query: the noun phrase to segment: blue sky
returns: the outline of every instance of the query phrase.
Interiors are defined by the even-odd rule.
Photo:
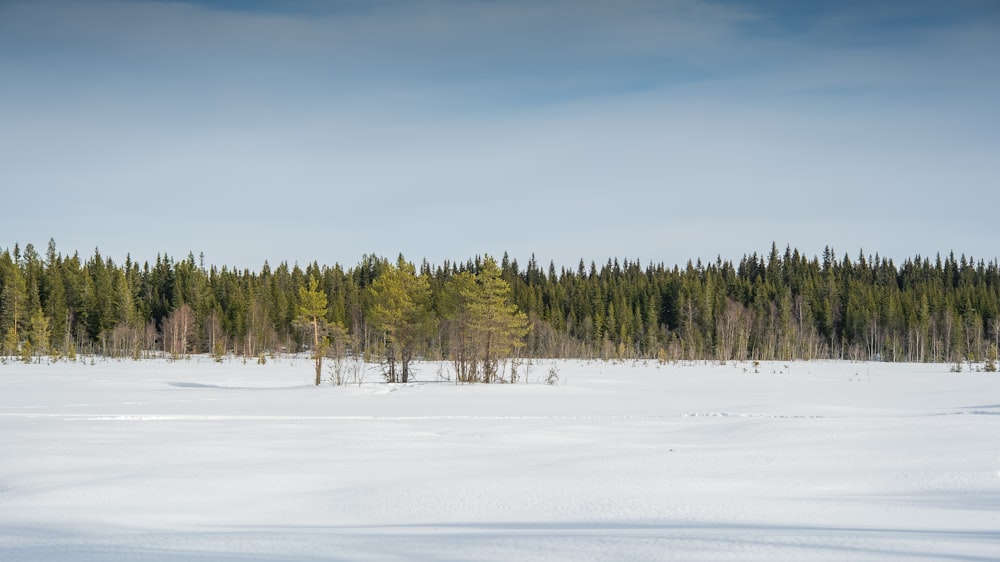
[[[488,253],[569,266],[616,257],[681,265],[689,259],[731,259],[789,244],[812,256],[829,244],[840,254],[879,253],[896,259],[952,251],[990,260],[1000,255],[1000,3],[993,1],[880,2],[586,1],[394,0],[211,2],[2,0],[0,15],[0,246],[34,243],[41,251],[52,237],[61,251],[151,261],[160,252],[179,258],[204,252],[206,262],[257,269],[264,261],[355,265],[365,253],[438,263]]]

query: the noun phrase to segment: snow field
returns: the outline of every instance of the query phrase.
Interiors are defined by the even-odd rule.
[[[0,560],[997,560],[1000,551],[1000,377],[984,373],[949,373],[947,365],[901,365],[830,362],[749,365],[556,362],[561,384],[540,385],[552,362],[532,364],[526,385],[462,386],[437,381],[438,364],[420,364],[417,384],[389,385],[373,382],[351,387],[312,386],[309,362],[289,357],[260,365],[195,358],[173,362],[90,362],[0,366]]]

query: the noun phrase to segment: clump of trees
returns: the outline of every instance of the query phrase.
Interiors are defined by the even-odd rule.
[[[460,268],[432,272],[425,263],[420,272],[400,255],[395,263],[368,255],[356,269],[321,267],[314,262],[304,269],[283,263],[273,270],[266,262],[260,272],[206,266],[191,255],[181,262],[159,255],[155,263],[139,265],[127,257],[122,267],[96,250],[89,260],[59,254],[53,240],[44,259],[31,245],[0,253],[0,333],[4,334],[2,355],[30,358],[46,355],[74,357],[77,351],[138,359],[158,354],[176,358],[207,351],[219,359],[227,354],[261,358],[265,353],[310,351],[315,362],[315,382],[322,383],[324,356],[360,355],[382,362],[387,382],[409,382],[415,358],[452,359],[461,369],[460,382],[494,382],[515,379],[516,375],[503,376],[498,367],[522,348],[529,328],[526,317],[510,300],[510,290],[494,258],[487,256]]]
[[[372,283],[368,289],[371,303],[370,314],[374,330],[382,335],[382,342],[376,341],[375,348],[383,359],[386,366],[385,378],[389,382],[408,382],[411,362],[435,333],[439,320],[433,308],[432,293],[427,276],[418,276],[413,265],[408,263],[400,255],[395,266],[387,264],[384,270]]]
[[[96,251],[88,258],[61,255],[52,240],[43,256],[30,244],[0,252],[0,353],[7,357],[75,356],[79,352],[140,359],[154,354],[180,357],[193,353],[255,357],[278,352],[312,351],[320,376],[323,356],[354,355],[381,362],[387,381],[406,382],[412,378],[412,362],[420,358],[452,361],[460,382],[516,381],[516,361],[528,357],[687,360],[780,360],[834,358],[861,360],[955,362],[993,358],[1000,343],[1000,271],[996,263],[955,256],[915,257],[900,264],[878,256],[837,257],[832,248],[811,259],[791,248],[744,256],[740,261],[688,262],[684,267],[611,260],[601,267],[581,261],[577,268],[540,268],[533,255],[525,267],[505,254],[499,262],[488,256],[436,265],[366,256],[354,267],[265,263],[258,271],[211,266],[191,255],[180,261],[161,255],[153,263],[115,262]]]
[[[444,286],[444,298],[443,307],[449,341],[450,356],[454,364],[457,379],[461,382],[517,382],[516,366],[506,378],[504,366],[508,359],[515,358],[524,344],[523,338],[528,334],[530,327],[526,315],[514,304],[509,302],[510,288],[496,262],[488,256],[475,273],[463,271],[451,277]]]

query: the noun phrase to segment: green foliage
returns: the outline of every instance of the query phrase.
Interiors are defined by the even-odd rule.
[[[406,262],[400,255],[396,266],[387,265],[384,270],[372,283],[369,288],[371,306],[369,315],[373,326],[385,335],[384,358],[387,367],[386,378],[388,382],[408,382],[410,371],[409,365],[415,354],[426,347],[437,326],[437,320],[431,308],[431,291],[429,281],[426,275],[417,276],[413,265]]]
[[[44,354],[48,353],[49,342],[51,333],[49,326],[49,321],[42,310],[39,308],[31,315],[30,324],[29,341],[33,349],[39,354]]]
[[[11,258],[10,253],[5,251],[0,256],[0,332],[5,334],[5,346],[7,355],[13,355],[18,352],[20,343],[25,339],[25,329],[28,323],[28,310],[29,302],[26,282],[23,268]],[[19,253],[15,245],[15,255]]]
[[[325,293],[318,288],[318,280],[310,276],[308,282],[308,286],[302,286],[298,288],[299,301],[299,305],[298,309],[300,317],[305,319],[310,322],[316,322],[320,318],[325,317],[327,310],[327,297]]]
[[[513,380],[503,363],[519,356],[618,359],[654,358],[662,362],[697,359],[749,361],[830,358],[861,360],[959,362],[969,358],[988,363],[991,345],[1000,344],[1000,270],[996,264],[954,255],[908,259],[900,265],[877,255],[839,258],[830,247],[814,258],[774,245],[763,255],[751,254],[736,262],[690,262],[681,267],[610,259],[602,266],[581,262],[574,268],[541,267],[533,256],[524,266],[506,255],[500,264],[488,257],[437,266],[366,256],[354,267],[266,265],[259,271],[218,268],[199,263],[192,254],[180,262],[161,255],[152,263],[135,263],[128,256],[120,266],[96,250],[87,258],[60,255],[52,240],[44,257],[29,246],[0,251],[0,351],[8,357],[20,357],[27,342],[35,354],[145,357],[155,353],[211,353],[218,359],[230,352],[243,357],[311,349],[319,362],[329,352],[383,360],[390,380],[409,380],[411,360],[418,357],[449,358],[464,370],[459,380]]]
[[[7,329],[3,343],[4,351],[2,355],[14,357],[19,351],[19,344],[16,331],[13,327]]]
[[[309,277],[308,286],[301,286],[298,291],[299,301],[298,313],[300,320],[311,326],[313,337],[313,356],[315,363],[315,385],[319,387],[321,383],[322,369],[322,361],[329,343],[326,337],[321,337],[321,325],[325,326],[325,318],[327,311],[327,295],[319,289],[317,280],[311,274]]]
[[[524,344],[524,338],[531,329],[526,316],[516,305],[509,301],[510,288],[507,282],[501,278],[501,271],[493,258],[487,256],[475,275],[467,273],[457,275],[447,287],[449,312],[453,323],[453,345],[452,354],[459,382],[504,382],[501,362],[512,357]]]

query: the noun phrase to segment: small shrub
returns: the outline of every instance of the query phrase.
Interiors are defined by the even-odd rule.
[[[558,372],[558,366],[553,365],[549,370],[545,380],[545,383],[549,385],[554,385],[558,384],[559,379]]]

